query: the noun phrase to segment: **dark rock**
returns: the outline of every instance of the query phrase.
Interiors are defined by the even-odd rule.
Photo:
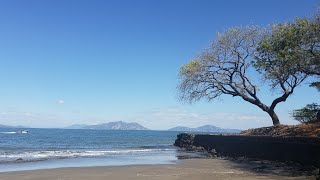
[[[194,134],[184,133],[180,133],[182,134],[178,134],[177,137],[176,142],[175,140],[174,146],[181,147],[179,148],[184,148],[188,150],[194,150],[195,148],[195,146],[193,146],[194,139],[195,135]]]
[[[214,149],[208,149],[208,153],[213,157],[218,157],[218,154],[216,150]]]
[[[312,137],[294,137],[264,136],[224,135],[194,134],[182,133],[178,135],[174,145],[181,148],[191,151],[201,152],[205,151],[207,156],[215,158],[217,157],[230,159],[242,163],[247,161],[256,165],[252,169],[253,171],[262,173],[269,172],[274,172],[278,173],[278,169],[284,169],[283,172],[289,172],[294,175],[297,175],[303,173],[314,176],[316,175],[320,176],[319,172],[320,162],[320,138]],[[259,134],[262,132],[273,133],[275,129],[271,127],[264,128],[256,129],[252,132]],[[292,129],[286,129],[286,133]]]
[[[201,152],[206,152],[206,149],[204,147],[198,146],[192,146],[192,150],[191,148],[192,151]]]
[[[200,146],[198,146],[194,145],[194,141],[195,135],[193,134],[186,133],[182,133],[177,135],[177,138],[174,144],[174,146],[176,146],[184,149],[188,151],[201,152],[209,152],[204,147]]]

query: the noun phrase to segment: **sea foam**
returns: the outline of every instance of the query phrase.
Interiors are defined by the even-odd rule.
[[[131,154],[135,154],[149,152],[165,151],[169,151],[173,149],[129,149],[127,150],[84,150],[86,151],[80,150],[73,150],[43,151],[35,151],[25,152],[17,153],[19,152],[11,153],[7,152],[3,153],[0,153],[0,163],[14,163],[25,162],[38,161],[52,159],[64,159],[68,158],[87,157],[100,157],[104,156],[122,154],[120,155],[126,154],[130,155]]]

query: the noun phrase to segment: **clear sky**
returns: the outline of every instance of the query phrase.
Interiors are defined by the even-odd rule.
[[[217,32],[223,31],[232,26],[253,24],[262,26],[294,19],[298,17],[310,17],[317,9],[320,1],[312,0],[266,0],[262,1],[252,0],[206,0],[134,0],[109,0],[50,0],[0,0],[0,124],[15,125],[23,125],[33,127],[63,127],[72,124],[94,124],[115,121],[137,122],[151,129],[166,129],[174,126],[183,125],[193,127],[209,124],[227,128],[245,128],[271,125],[271,119],[258,108],[239,99],[225,96],[213,102],[199,102],[191,105],[179,102],[177,96],[178,73],[180,66],[186,63],[210,44]],[[276,109],[282,123],[295,124],[289,114],[292,109],[303,107],[306,103],[319,102],[320,93],[305,85],[297,89],[294,95]],[[262,96],[263,101],[270,102],[277,94],[273,92]]]

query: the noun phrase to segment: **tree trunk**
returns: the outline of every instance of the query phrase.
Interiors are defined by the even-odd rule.
[[[273,122],[274,127],[275,126],[280,125],[280,123],[279,119],[277,115],[274,111],[275,110],[271,110],[271,108],[268,112],[268,113],[271,118]]]

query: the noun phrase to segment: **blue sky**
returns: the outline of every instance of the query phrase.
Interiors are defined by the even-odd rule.
[[[271,125],[271,120],[264,112],[238,98],[224,97],[212,102],[199,102],[191,105],[177,101],[178,72],[180,67],[194,57],[210,44],[216,34],[233,26],[253,24],[262,26],[283,21],[292,20],[297,17],[310,17],[317,9],[320,1],[312,0],[279,0],[257,1],[252,0],[206,1],[138,0],[134,1],[62,0],[32,0],[28,1],[2,0],[0,4],[0,124],[21,125],[36,127],[62,127],[76,123],[94,124],[120,120],[130,122],[134,121],[152,129],[165,129],[179,125],[185,125],[193,127],[208,124],[229,128],[245,128]],[[310,102],[319,102],[319,93],[314,89],[302,85],[288,101],[278,106],[276,110],[282,123],[295,124],[288,113],[293,109],[301,107]],[[278,94],[275,92],[261,96],[264,101],[269,102]]]

